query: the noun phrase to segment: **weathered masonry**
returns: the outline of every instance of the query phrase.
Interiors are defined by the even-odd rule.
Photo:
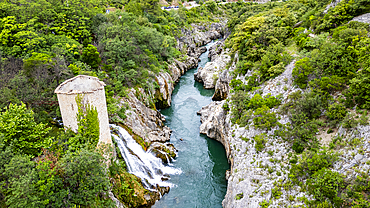
[[[67,80],[58,86],[55,91],[57,95],[61,113],[64,126],[76,132],[78,128],[77,121],[77,117],[78,107],[76,101],[76,96],[81,95],[83,104],[89,104],[94,107],[95,107],[98,113],[99,124],[100,132],[99,143],[104,142],[102,143],[112,144],[112,141],[110,133],[109,124],[106,101],[105,93],[104,89],[105,83],[99,80],[98,78],[84,75],[79,75]]]

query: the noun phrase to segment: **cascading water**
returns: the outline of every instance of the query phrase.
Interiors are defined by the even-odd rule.
[[[122,156],[127,164],[128,172],[135,175],[141,179],[146,189],[153,191],[157,191],[154,188],[158,186],[163,187],[168,186],[173,188],[173,184],[162,180],[165,175],[171,175],[180,174],[181,170],[168,166],[163,165],[162,160],[154,156],[150,151],[146,152],[143,149],[132,137],[125,129],[119,126],[111,124],[110,126],[114,129],[114,133],[112,134],[121,152]]]

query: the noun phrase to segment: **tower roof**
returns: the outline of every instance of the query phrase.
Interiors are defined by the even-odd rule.
[[[73,94],[92,93],[98,90],[103,90],[105,85],[105,83],[101,81],[99,81],[99,79],[95,77],[83,75],[79,75],[77,76],[67,80],[62,83],[56,88],[54,92],[58,94]]]

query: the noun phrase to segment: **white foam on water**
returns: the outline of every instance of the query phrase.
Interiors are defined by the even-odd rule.
[[[182,171],[173,167],[164,165],[161,159],[154,156],[150,151],[146,152],[132,137],[125,129],[119,126],[111,124],[111,127],[117,130],[116,132],[112,134],[116,142],[127,165],[128,171],[129,173],[133,174],[142,179],[143,184],[145,185],[147,189],[151,190],[158,185],[161,186],[166,186],[173,187],[174,185],[167,181],[162,181],[163,176],[167,174],[170,175],[181,174]]]

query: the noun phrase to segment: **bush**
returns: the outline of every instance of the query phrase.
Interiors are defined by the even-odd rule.
[[[255,148],[257,152],[258,152],[262,151],[265,147],[266,141],[267,143],[267,138],[266,134],[259,134],[261,135],[256,135],[254,138],[255,144]]]
[[[235,90],[242,90],[244,89],[244,85],[242,81],[238,79],[232,79],[229,85]]]
[[[292,59],[290,55],[285,51],[284,50],[283,45],[280,43],[276,45],[271,45],[267,50],[265,55],[261,57],[261,62],[259,70],[261,72],[261,76],[263,80],[266,80],[277,76],[281,74],[285,69],[285,65],[289,63]]]
[[[39,123],[39,124],[34,121],[34,114],[32,110],[28,110],[23,103],[19,105],[14,104],[10,104],[8,108],[5,108],[5,111],[0,113],[0,134],[4,135],[0,138],[0,142],[12,148],[15,153],[26,154],[36,156],[41,153],[41,148],[48,148],[51,144],[51,138],[47,136],[47,135],[51,128],[47,128],[45,124]]]
[[[339,103],[332,103],[328,108],[327,113],[326,111],[326,116],[331,120],[337,120],[339,121],[344,119],[347,113],[347,110],[343,104]]]
[[[340,207],[341,203],[342,205],[342,200],[338,195],[341,188],[344,188],[344,181],[343,176],[342,176],[338,173],[330,170],[326,168],[324,168],[314,173],[316,174],[313,174],[311,179],[307,180],[307,184],[308,192],[313,195],[315,199],[321,202],[329,201],[336,207]]]
[[[292,72],[292,74],[294,78],[294,83],[303,89],[307,87],[308,80],[308,76],[314,71],[313,67],[311,65],[308,57],[305,57],[305,58],[298,60],[295,64],[295,66]]]
[[[271,110],[265,105],[260,108],[257,108],[254,113],[254,119],[253,117],[254,126],[256,126],[258,128],[270,130],[277,125],[278,125],[278,120],[276,114],[273,112],[268,112]]]
[[[326,76],[319,79],[315,79],[309,82],[309,85],[319,92],[325,92],[330,94],[336,91],[342,90],[345,86],[346,83],[346,79],[342,77],[339,77],[335,75],[328,77]]]

